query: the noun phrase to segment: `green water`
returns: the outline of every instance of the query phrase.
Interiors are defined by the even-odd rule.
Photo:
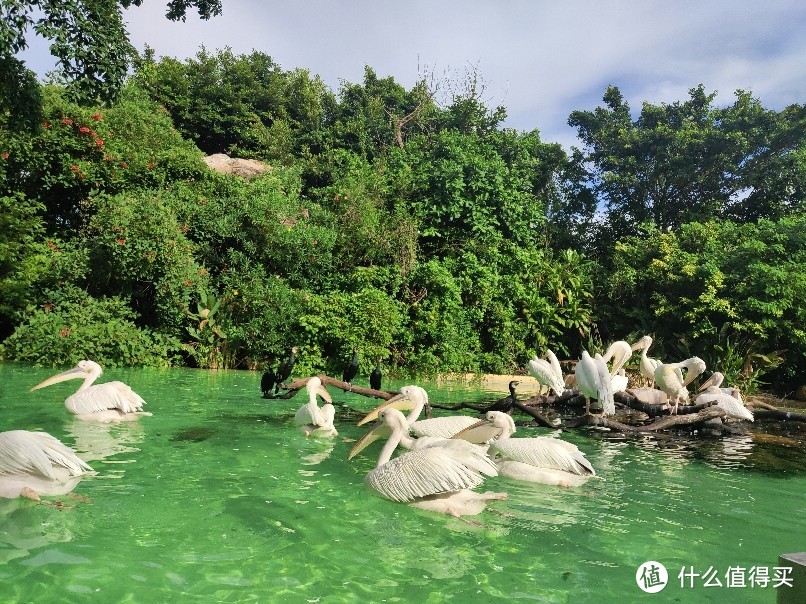
[[[144,397],[153,416],[132,424],[106,426],[72,420],[62,402],[80,383],[68,382],[31,393],[28,389],[55,371],[0,365],[0,429],[44,429],[79,451],[99,474],[80,483],[75,492],[89,501],[64,501],[74,507],[62,510],[25,500],[0,500],[0,602],[485,602],[505,599],[543,602],[688,601],[775,602],[776,588],[725,588],[728,567],[768,567],[771,577],[780,553],[806,550],[806,458],[802,449],[782,443],[755,444],[747,437],[693,441],[680,437],[658,439],[573,431],[562,435],[585,452],[602,479],[571,490],[490,478],[485,488],[508,491],[509,500],[493,503],[470,523],[379,499],[362,487],[363,476],[374,466],[377,445],[350,462],[346,454],[363,430],[337,415],[339,438],[331,442],[306,441],[291,423],[295,411],[304,401],[304,392],[291,400],[269,401],[259,398],[259,374],[247,372],[107,370],[101,380],[121,379]],[[433,401],[488,400],[505,395],[442,382],[424,383]],[[635,583],[636,568],[648,559],[663,563],[669,571],[669,585],[657,595],[644,594]],[[681,587],[677,575],[684,566],[702,574],[713,566],[724,587]],[[374,404],[362,397],[331,389],[335,402],[368,411]],[[518,436],[548,434],[544,428],[519,428]]]

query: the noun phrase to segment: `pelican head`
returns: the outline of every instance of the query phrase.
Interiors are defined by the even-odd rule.
[[[636,343],[631,346],[631,350],[634,351],[644,350],[648,349],[651,345],[653,341],[652,337],[648,335],[644,335],[643,337],[639,339]]]
[[[50,377],[30,389],[33,391],[61,382],[73,379],[84,379],[86,387],[102,375],[102,367],[97,363],[90,360],[82,360],[73,368]]]
[[[698,390],[701,392],[706,390],[712,386],[716,388],[719,388],[724,380],[724,375],[720,372],[713,372],[713,374],[702,384]]]
[[[688,360],[688,371],[683,386],[687,386],[698,376],[706,370],[706,363],[700,358],[695,356]]]
[[[360,426],[375,420],[386,410],[392,408],[399,410],[406,410],[410,411],[415,409],[419,406],[422,408],[428,405],[428,396],[426,391],[422,387],[411,385],[402,387],[399,393],[386,401],[368,413],[357,425]]]
[[[379,418],[378,418],[372,428],[367,432],[357,441],[348,454],[348,460],[354,457],[375,441],[382,438],[388,438],[391,434],[391,429]]]
[[[306,385],[306,389],[309,395],[310,400],[315,401],[317,395],[321,396],[327,403],[332,403],[332,399],[326,388],[322,385],[321,378],[314,376],[309,379]]]
[[[479,421],[469,426],[452,437],[455,439],[467,440],[473,443],[486,443],[491,441],[509,437],[516,431],[514,420],[506,413],[498,411],[491,411],[486,414],[485,419]]]

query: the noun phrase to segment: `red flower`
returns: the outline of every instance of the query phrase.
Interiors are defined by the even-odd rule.
[[[60,121],[65,125],[70,125],[74,122],[70,119],[68,118],[64,118]]]
[[[73,172],[77,172],[81,170],[80,169],[78,165],[71,165],[71,169]]]
[[[42,123],[42,126],[47,129],[51,128],[51,125],[49,121],[48,120],[44,120]]]
[[[95,121],[100,121],[102,118],[102,114],[99,112],[96,113],[91,116],[91,118]]]
[[[56,245],[55,243],[51,241],[47,241],[46,245],[51,249],[56,249]]]
[[[9,153],[7,152],[2,152],[4,153],[0,154],[0,158],[1,158],[4,160],[8,159],[9,155]]]
[[[89,127],[83,126],[79,128],[79,130],[82,134],[86,134],[90,132],[90,129],[88,128]]]
[[[153,169],[155,168],[155,164],[152,162],[148,162],[147,164],[147,168],[149,169]]]
[[[126,168],[127,166],[127,162],[120,162],[120,165],[122,168]]]
[[[96,145],[99,147],[101,147],[103,144],[103,140],[99,138],[98,137],[95,141]]]
[[[120,238],[115,241],[120,245],[125,245],[126,241],[125,239]]]

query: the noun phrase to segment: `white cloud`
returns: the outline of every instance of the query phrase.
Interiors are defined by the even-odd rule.
[[[462,74],[466,67],[476,65],[486,85],[485,100],[508,107],[507,125],[522,130],[539,129],[544,140],[576,145],[575,133],[566,123],[571,110],[596,108],[607,84],[618,85],[634,110],[645,100],[656,103],[686,100],[690,88],[702,83],[707,91],[719,90],[718,103],[731,103],[735,89],[752,90],[765,106],[778,109],[788,104],[803,102],[806,95],[806,74],[801,65],[806,52],[806,6],[798,0],[688,0],[673,2],[645,0],[583,0],[564,2],[455,0],[398,2],[387,0],[340,2],[333,0],[223,0],[224,15],[204,23],[192,14],[185,23],[173,23],[164,18],[165,3],[153,0],[126,12],[132,41],[140,51],[147,43],[161,56],[192,57],[203,43],[209,51],[229,46],[237,54],[258,50],[271,56],[283,69],[308,68],[336,91],[341,81],[361,82],[365,65],[370,65],[382,78],[389,75],[409,87],[428,69]]]

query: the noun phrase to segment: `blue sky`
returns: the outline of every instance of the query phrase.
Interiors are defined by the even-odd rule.
[[[717,103],[730,104],[736,89],[750,90],[767,108],[780,109],[789,104],[806,102],[806,4],[798,0],[682,0],[454,1],[223,0],[223,15],[204,22],[191,15],[184,24],[165,20],[165,1],[145,0],[143,6],[130,8],[125,15],[132,42],[140,50],[149,44],[159,56],[190,57],[203,45],[210,51],[230,46],[237,55],[257,50],[268,54],[285,70],[307,68],[337,92],[342,81],[362,82],[364,65],[370,65],[380,77],[391,76],[408,88],[425,74],[433,74],[444,92],[475,68],[484,83],[483,99],[489,106],[504,105],[509,112],[505,125],[520,130],[539,129],[543,141],[577,145],[576,132],[566,124],[571,110],[596,108],[608,83],[617,85],[635,111],[645,101],[664,104],[686,99],[688,90],[702,82],[708,92],[718,91]],[[52,67],[46,44],[37,42],[22,58],[41,76]]]

